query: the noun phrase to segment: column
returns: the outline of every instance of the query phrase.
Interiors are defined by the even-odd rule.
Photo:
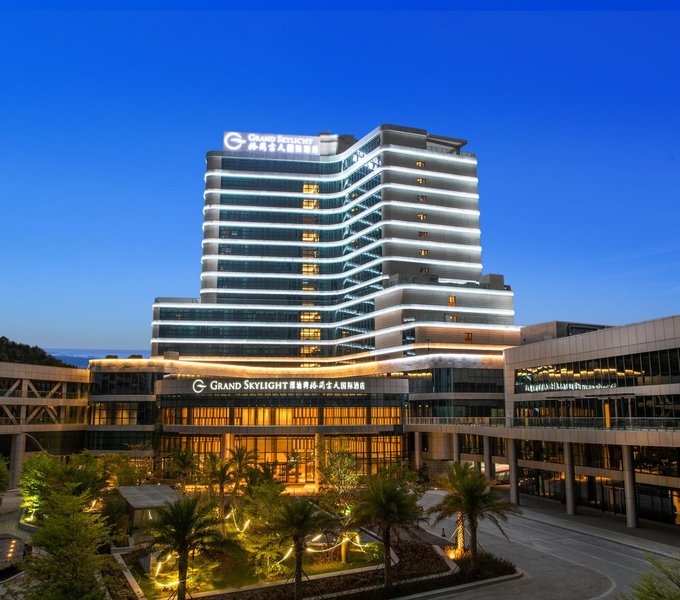
[[[575,476],[572,443],[564,441],[563,444],[563,450],[565,469],[565,490],[566,510],[567,514],[572,516],[576,514],[575,492]]]
[[[492,454],[492,440],[490,436],[483,436],[483,455],[485,476],[490,479],[493,479],[495,475],[494,470],[494,466]]]
[[[21,476],[24,459],[26,440],[26,435],[23,433],[16,433],[12,437],[10,464],[10,479],[9,488],[14,488],[18,487]]]
[[[451,436],[451,450],[452,448],[451,457],[454,463],[459,464],[461,463],[461,451],[460,438],[458,433],[452,433]]]
[[[414,469],[417,471],[421,466],[421,450],[422,446],[421,437],[421,432],[414,432]]]
[[[222,436],[220,447],[220,458],[222,462],[227,461],[230,457],[229,449],[234,449],[234,435],[230,433],[221,434]]]
[[[506,439],[506,444],[509,472],[509,483],[510,501],[517,505],[521,504],[520,503],[518,480],[517,440],[513,439]]]
[[[632,528],[638,527],[635,474],[633,460],[633,450],[632,446],[624,445],[622,449],[624,480],[624,490],[626,509],[626,515],[627,527]]]

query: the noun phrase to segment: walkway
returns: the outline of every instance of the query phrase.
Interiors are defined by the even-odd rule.
[[[2,494],[2,503],[0,506],[0,534],[10,535],[26,541],[31,537],[29,533],[19,528],[19,521],[21,514],[21,497],[18,489],[11,489]]]

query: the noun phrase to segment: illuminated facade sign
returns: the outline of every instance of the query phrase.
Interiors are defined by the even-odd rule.
[[[277,156],[316,157],[320,156],[320,137],[282,134],[266,134],[235,132],[225,132],[224,137],[224,151],[240,155],[248,155],[273,157]]]
[[[292,380],[275,379],[271,380],[264,379],[252,380],[248,379],[235,381],[213,379],[209,380],[195,379],[192,383],[192,389],[197,395],[208,389],[214,392],[237,391],[318,391],[326,392],[347,391],[366,391],[366,381],[361,381],[334,380],[318,379]]]
[[[605,384],[597,383],[591,384],[576,382],[552,382],[548,383],[537,383],[517,384],[518,390],[520,392],[537,392],[560,391],[592,390],[601,389],[608,389],[617,387],[616,383]]]

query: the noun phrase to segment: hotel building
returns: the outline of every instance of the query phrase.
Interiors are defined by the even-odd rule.
[[[315,484],[315,466],[321,449],[347,448],[355,453],[364,472],[408,460],[408,447],[402,424],[413,402],[417,413],[430,399],[449,415],[502,415],[502,351],[519,343],[519,328],[513,325],[513,294],[500,275],[482,275],[476,157],[462,150],[466,141],[385,124],[359,140],[346,135],[309,136],[228,132],[222,150],[208,153],[205,180],[202,270],[200,298],[158,298],[153,307],[152,359],[93,361],[89,447],[94,451],[148,449],[168,458],[175,448],[190,447],[200,455],[246,445],[290,483]]]

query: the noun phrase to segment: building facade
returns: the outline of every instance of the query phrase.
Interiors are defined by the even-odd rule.
[[[409,460],[409,443],[402,426],[411,399],[436,401],[447,414],[495,415],[503,412],[502,351],[519,343],[519,328],[513,325],[513,293],[500,275],[482,275],[476,156],[461,150],[466,140],[434,135],[422,130],[384,124],[357,141],[353,136],[324,134],[313,136],[227,132],[222,150],[207,153],[200,298],[158,298],[153,307],[152,359],[148,360],[105,360],[92,362],[88,447],[94,451],[154,452],[166,461],[176,449],[190,448],[200,457],[245,445],[290,485],[315,485],[321,449],[347,449],[355,454],[364,473]]]
[[[493,473],[497,465],[507,465],[512,498],[519,501],[519,492],[549,497],[562,501],[571,515],[581,505],[626,515],[629,527],[637,526],[638,516],[680,525],[680,317],[676,316],[632,325],[600,329],[587,333],[535,342],[505,351],[505,417],[471,419],[409,416],[406,428],[416,435],[449,435],[450,452],[443,460],[469,460],[483,464],[487,473]],[[423,454],[420,460],[442,461],[442,457]]]

